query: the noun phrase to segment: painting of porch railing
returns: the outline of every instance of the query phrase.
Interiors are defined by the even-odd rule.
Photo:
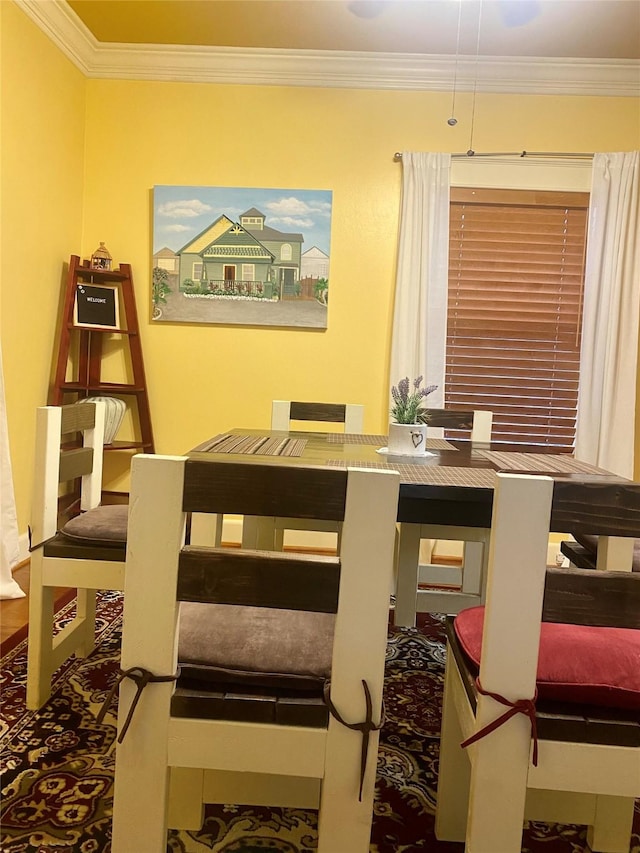
[[[152,299],[154,321],[314,328],[327,328],[332,194],[329,190],[239,188],[181,186],[155,186],[153,193],[153,244]]]

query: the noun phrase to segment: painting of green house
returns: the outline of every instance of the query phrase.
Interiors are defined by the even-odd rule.
[[[154,192],[154,253],[153,282],[154,320],[161,321],[290,326],[327,328],[329,281],[328,268],[331,213],[331,191],[184,187],[155,187]],[[302,257],[310,245],[314,248],[321,242],[327,259],[326,276],[309,275]],[[244,200],[254,202],[245,208]],[[195,229],[205,219],[203,227]]]

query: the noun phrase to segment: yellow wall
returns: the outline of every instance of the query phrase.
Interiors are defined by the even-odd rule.
[[[217,431],[234,426],[267,427],[273,397],[362,402],[366,407],[365,430],[382,432],[387,424],[388,366],[402,167],[392,159],[396,150],[466,150],[469,146],[470,97],[458,96],[458,127],[448,127],[450,94],[92,80],[86,81],[15,8],[3,20],[3,129],[11,144],[3,159],[3,225],[2,334],[14,470],[21,530],[26,529],[34,406],[44,403],[51,362],[62,266],[72,252],[86,257],[104,240],[116,262],[132,263],[157,452],[180,453]],[[332,189],[331,301],[327,331],[150,323],[151,189],[159,184]],[[638,100],[626,98],[479,95],[476,103],[474,146],[475,150],[520,150],[611,151],[638,148],[640,136]],[[127,454],[107,454],[107,487],[126,487]],[[15,170],[7,183],[7,165]]]
[[[268,426],[272,398],[301,398],[365,403],[367,431],[383,432],[387,422],[388,363],[402,166],[392,159],[398,150],[467,150],[469,99],[459,99],[459,125],[454,130],[447,125],[451,98],[445,94],[113,81],[89,81],[87,117],[87,166],[83,252],[88,253],[103,239],[115,257],[134,264],[139,311],[144,319],[142,333],[158,452],[180,453],[218,431],[240,425],[258,428]],[[148,324],[151,244],[151,189],[158,184],[332,189],[333,199],[329,317],[327,332],[189,325]],[[634,148],[638,139],[638,103],[627,98],[480,96],[476,104],[475,150],[613,150]],[[105,106],[117,119],[119,131],[104,131]]]
[[[11,451],[20,533],[26,532],[31,487],[35,407],[47,403],[47,391],[59,306],[63,259],[81,243],[86,79],[40,30],[12,3],[0,2],[1,97],[0,108],[2,139],[0,161],[1,187],[0,328]]]

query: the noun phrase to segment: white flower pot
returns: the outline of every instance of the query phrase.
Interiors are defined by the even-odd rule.
[[[411,456],[425,456],[432,455],[426,450],[427,434],[427,424],[407,424],[389,423],[388,448],[388,454]]]

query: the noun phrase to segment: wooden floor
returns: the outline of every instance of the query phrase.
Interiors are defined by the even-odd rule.
[[[27,562],[13,572],[13,576],[22,589],[27,593],[27,597],[16,599],[8,599],[0,601],[0,642],[4,642],[8,638],[14,634],[18,629],[28,623],[28,615],[29,605],[28,601],[29,573],[29,564]]]
[[[28,624],[29,612],[29,562],[27,561],[13,571],[13,577],[27,595],[23,598],[15,599],[7,599],[0,601],[0,644],[4,642],[21,628]],[[56,601],[66,592],[61,588],[56,590]]]

